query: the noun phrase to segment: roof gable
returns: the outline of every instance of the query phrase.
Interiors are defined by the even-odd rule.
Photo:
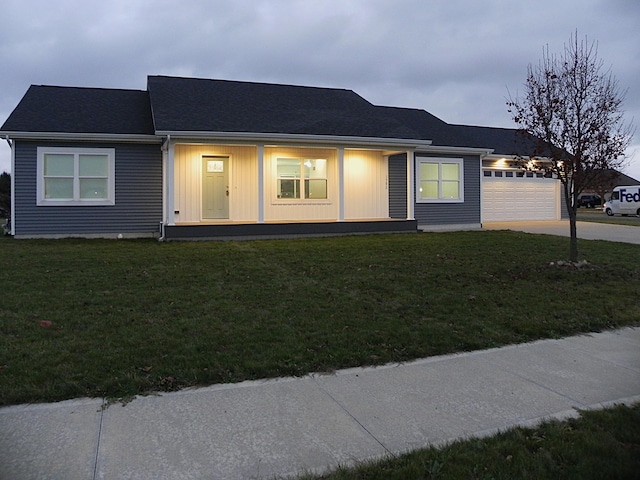
[[[153,135],[154,131],[148,95],[146,91],[130,90],[45,86],[32,85],[14,110],[2,126],[0,130],[10,132],[83,133]]]

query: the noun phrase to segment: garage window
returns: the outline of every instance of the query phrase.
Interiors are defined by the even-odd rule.
[[[417,179],[416,184],[416,202],[421,203],[449,203],[464,202],[464,197],[463,192],[464,188],[463,175],[463,159],[417,157],[416,162],[416,173]]]

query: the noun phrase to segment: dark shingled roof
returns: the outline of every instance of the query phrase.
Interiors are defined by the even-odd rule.
[[[95,133],[110,134],[154,134],[148,95],[146,91],[48,86],[38,86],[32,85],[28,90],[20,102],[0,129],[9,132]]]
[[[460,125],[451,125],[454,132],[458,132],[465,138],[466,146],[493,149],[493,153],[507,156],[518,155],[526,156],[532,154],[535,150],[536,145],[534,141],[519,133],[517,129]]]
[[[640,181],[636,180],[636,179],[614,169],[601,169],[596,172],[596,179],[593,184],[605,186],[628,185],[640,185]]]
[[[298,134],[399,139],[431,141],[434,146],[468,147],[494,149],[496,153],[506,155],[531,152],[524,139],[514,129],[453,125],[447,123],[424,110],[373,105],[352,90],[262,83],[160,76],[148,76],[148,91],[48,86],[31,86],[0,130],[6,132],[30,132],[118,134],[138,134],[153,135],[157,132],[212,132]]]
[[[389,138],[418,139],[424,140],[428,138],[393,118],[386,116],[377,108],[351,90],[261,83],[159,76],[149,76],[148,89],[151,100],[156,131],[230,132],[326,135]]]
[[[463,131],[456,129],[437,117],[424,110],[406,108],[379,106],[377,109],[384,114],[397,120],[415,131],[415,135],[419,135],[423,138],[431,140],[433,145],[462,147],[469,146],[470,142]]]
[[[419,132],[432,141],[433,146],[443,146],[464,147],[494,150],[494,154],[510,156],[515,155],[528,155],[533,151],[534,142],[518,133],[517,129],[449,124],[424,110],[392,107],[376,107]]]

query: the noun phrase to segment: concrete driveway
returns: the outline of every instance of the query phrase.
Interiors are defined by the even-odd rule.
[[[592,240],[603,240],[635,244],[640,244],[640,227],[621,225],[577,221],[577,230],[578,238]],[[543,234],[562,236],[569,237],[569,220],[561,221],[541,221],[519,222],[489,222],[483,223],[483,229],[488,230],[509,230],[520,231],[528,233]]]

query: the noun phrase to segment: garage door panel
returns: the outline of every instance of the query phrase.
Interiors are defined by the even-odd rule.
[[[507,178],[483,177],[483,221],[556,220],[558,208],[557,180],[536,178]]]

